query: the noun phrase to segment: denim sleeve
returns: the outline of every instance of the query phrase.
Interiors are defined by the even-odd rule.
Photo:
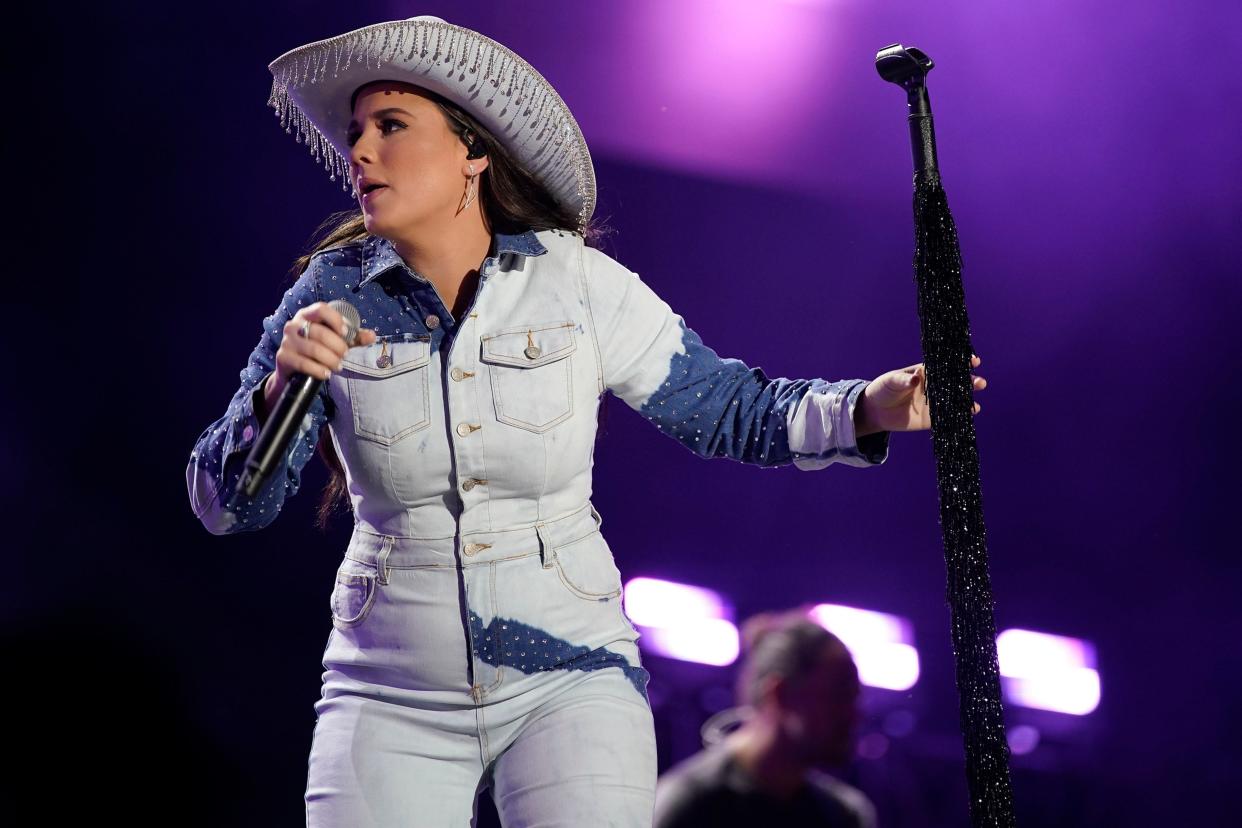
[[[273,521],[287,499],[298,492],[301,471],[314,453],[321,427],[330,417],[330,400],[325,382],[275,471],[254,498],[248,498],[235,491],[247,456],[261,430],[255,411],[256,400],[268,375],[275,370],[275,356],[283,336],[283,326],[300,308],[319,300],[316,259],[311,264],[287,292],[277,310],[263,321],[263,332],[240,375],[241,384],[222,417],[206,428],[196,442],[186,469],[187,488],[194,513],[211,533],[219,535],[262,529]]]
[[[720,357],[662,300],[633,273],[597,250],[584,249],[588,298],[598,340],[604,386],[668,435],[702,457],[724,457],[759,466],[793,465],[807,471],[838,462],[862,467],[882,464],[888,456],[888,432],[870,435],[860,441],[855,437],[853,415],[867,380],[773,379],[739,360]]]

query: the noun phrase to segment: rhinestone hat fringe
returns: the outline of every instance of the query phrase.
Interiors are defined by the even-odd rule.
[[[289,92],[340,74],[356,64],[372,70],[393,63],[403,75],[441,73],[437,79],[448,84],[455,75],[459,84],[474,75],[469,87],[462,85],[463,97],[483,99],[478,89],[490,84],[490,96],[483,105],[490,106],[498,96],[505,98],[498,119],[510,114],[513,122],[521,122],[521,133],[539,130],[524,141],[505,142],[527,169],[561,203],[578,209],[578,232],[582,232],[594,211],[596,186],[591,158],[581,130],[561,97],[531,65],[502,44],[475,32],[442,21],[414,19],[379,24],[292,50],[268,65],[274,79],[268,103],[287,133],[294,134],[296,143],[305,143],[314,159],[321,162],[333,182],[340,176],[343,190],[350,191],[349,163],[344,149],[334,145],[291,98]],[[478,118],[475,107],[455,100]]]

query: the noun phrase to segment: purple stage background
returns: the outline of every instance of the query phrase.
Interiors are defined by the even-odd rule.
[[[874,52],[893,41],[925,49],[938,64],[929,81],[944,179],[961,237],[974,345],[989,383],[976,419],[998,626],[1044,630],[1095,642],[1103,687],[1101,707],[1083,719],[1033,718],[1045,741],[1012,764],[1021,826],[1222,824],[1228,783],[1242,780],[1242,619],[1237,532],[1225,523],[1236,501],[1238,452],[1226,429],[1241,408],[1234,343],[1242,304],[1238,267],[1242,6],[1234,2],[867,3],[850,0],[462,3],[164,5],[13,19],[22,43],[50,45],[14,62],[15,141],[23,222],[11,237],[18,364],[39,369],[34,394],[9,393],[3,487],[14,527],[5,606],[5,710],[28,771],[13,788],[12,808],[83,809],[182,824],[299,824],[332,577],[350,529],[340,518],[326,537],[309,526],[325,473],[316,460],[275,525],[254,535],[212,538],[191,515],[182,473],[195,437],[224,410],[265,317],[292,281],[286,272],[321,219],[351,202],[267,110],[268,62],[294,46],[382,20],[431,13],[497,38],[539,67],[576,113],[596,160],[601,215],[618,231],[605,249],[654,287],[714,349],[777,376],[870,377],[920,360],[912,257],[911,166],[903,94],[874,73]],[[873,698],[872,731],[894,710],[909,711],[915,727],[846,773],[875,797],[885,827],[966,824],[966,811],[930,435],[893,435],[890,461],[878,469],[767,470],[699,460],[612,399],[597,452],[596,501],[622,572],[705,585],[729,595],[740,615],[817,600],[899,613],[913,620],[924,672],[910,693]],[[651,658],[662,766],[684,756],[733,674]],[[24,796],[54,779],[58,798]]]

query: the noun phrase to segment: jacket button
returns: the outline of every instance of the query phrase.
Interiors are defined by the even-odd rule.
[[[455,381],[461,381],[465,376],[465,372],[460,367],[454,367],[451,372],[451,378]]]
[[[467,423],[460,423],[456,428],[456,433],[460,436],[464,437],[469,435],[474,431],[482,427],[480,426]]]
[[[434,314],[429,314],[425,320],[426,327],[433,330],[439,327],[440,323],[439,317]]]
[[[461,485],[462,489],[466,491],[470,491],[477,485],[486,482],[475,478],[467,478]]]

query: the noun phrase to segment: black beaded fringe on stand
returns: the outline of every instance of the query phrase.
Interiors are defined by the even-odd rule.
[[[978,452],[972,418],[971,346],[956,228],[938,175],[917,176],[914,199],[916,236],[915,273],[926,379],[925,390],[930,400],[940,508],[940,516],[947,571],[947,598],[950,608],[957,683],[973,825],[1006,828],[1015,825],[1008,761],[1009,755],[1002,715],[996,636],[983,515]]]

